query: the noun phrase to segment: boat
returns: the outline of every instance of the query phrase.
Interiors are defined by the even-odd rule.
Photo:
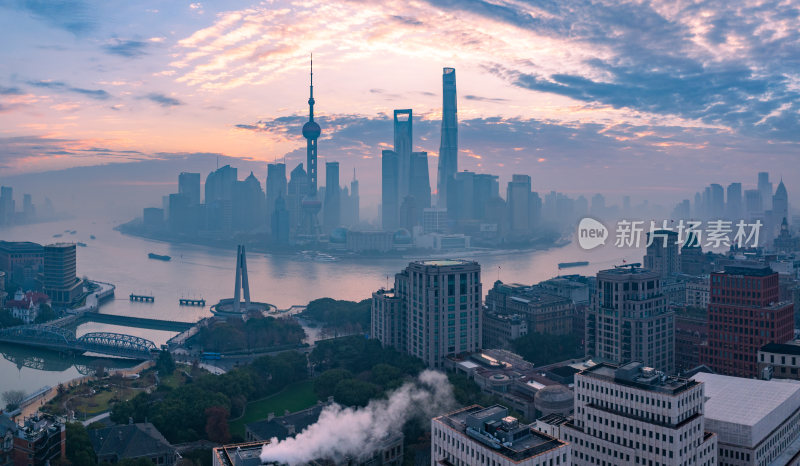
[[[77,242],[76,244],[81,247],[87,247],[87,244],[82,242]]]
[[[560,269],[564,268],[577,267],[589,265],[589,261],[577,261],[575,262],[563,262],[558,264],[558,268]]]
[[[154,259],[158,260],[167,261],[171,260],[171,256],[165,255],[161,255],[153,253],[149,253],[148,256],[150,259]]]
[[[62,234],[54,234],[53,237],[55,238],[59,238],[63,236]]]
[[[94,240],[95,239],[96,239],[95,235],[90,235],[90,239]]]

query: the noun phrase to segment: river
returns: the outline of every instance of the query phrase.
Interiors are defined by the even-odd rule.
[[[0,229],[0,239],[11,241],[32,241],[45,244],[61,241],[84,242],[87,246],[77,248],[77,268],[79,276],[116,284],[116,299],[101,306],[102,313],[192,322],[211,314],[208,308],[178,306],[179,297],[204,298],[209,305],[233,295],[236,251],[186,244],[173,244],[124,235],[114,230],[115,223],[104,220],[90,221],[69,220],[58,222]],[[345,259],[333,262],[317,262],[293,257],[247,252],[247,262],[252,300],[272,303],[282,309],[322,297],[356,300],[368,298],[378,288],[392,285],[393,276],[407,265],[409,259],[397,258]],[[641,262],[643,250],[615,248],[610,244],[588,252],[571,243],[564,247],[533,251],[500,252],[473,258],[481,264],[484,294],[495,280],[531,284],[556,276],[558,262],[591,261],[588,266],[565,269],[561,273],[588,275],[622,262]],[[0,349],[4,357],[0,359],[0,393],[10,389],[20,389],[30,393],[46,385],[53,386],[81,375],[87,365],[88,357],[70,361],[52,353],[4,345]],[[129,328],[87,322],[76,329],[78,336],[91,331],[114,331],[148,338],[159,346],[175,333],[153,330]],[[130,293],[150,294],[156,298],[154,303],[132,303],[127,298]],[[172,260],[167,262],[147,258],[150,252],[172,256]],[[24,360],[30,361],[32,355],[47,362],[20,364]],[[114,363],[103,360],[104,367],[113,367]],[[76,230],[76,235],[68,234],[64,230]]]

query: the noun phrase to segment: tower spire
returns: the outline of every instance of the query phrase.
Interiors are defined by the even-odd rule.
[[[315,101],[313,95],[313,52],[310,59],[310,96],[308,101],[309,107],[309,121],[314,121],[314,105]]]

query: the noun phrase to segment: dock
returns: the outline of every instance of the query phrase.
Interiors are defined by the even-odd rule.
[[[194,306],[205,307],[206,303],[207,302],[203,299],[194,299],[180,298],[179,301],[179,305],[184,306]]]
[[[129,297],[130,301],[133,302],[140,302],[153,303],[154,301],[154,296],[140,295],[138,295],[131,293]]]

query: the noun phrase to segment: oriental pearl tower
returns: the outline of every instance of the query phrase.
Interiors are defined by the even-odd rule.
[[[318,215],[321,208],[321,202],[318,198],[317,193],[318,172],[317,169],[317,140],[321,133],[321,129],[318,123],[314,121],[314,108],[315,100],[313,96],[313,56],[311,62],[310,85],[310,96],[308,100],[309,110],[309,121],[305,123],[302,129],[302,133],[307,142],[307,168],[308,186],[306,194],[302,202],[303,218],[300,230],[300,234],[310,239],[314,240],[318,239],[320,232],[318,221]]]

